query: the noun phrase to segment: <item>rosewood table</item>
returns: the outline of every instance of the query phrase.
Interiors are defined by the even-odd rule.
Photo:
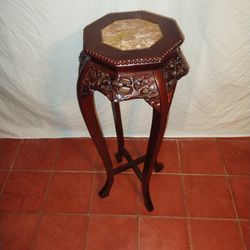
[[[174,19],[143,11],[132,12],[111,13],[86,26],[84,30],[84,48],[80,55],[79,76],[77,86],[78,100],[81,112],[93,141],[103,162],[107,176],[106,183],[100,191],[98,196],[103,197],[108,196],[114,181],[114,176],[128,169],[132,168],[141,182],[145,206],[149,212],[153,210],[153,205],[150,196],[149,187],[152,170],[160,171],[164,166],[156,160],[159,151],[166,125],[169,110],[175,89],[177,81],[188,72],[188,65],[179,47],[184,41],[183,34]],[[150,135],[146,155],[133,160],[125,147],[119,102],[136,98],[144,99],[153,109],[153,115]],[[96,114],[93,94],[95,90],[102,93],[111,101],[117,137],[118,150],[115,156],[119,163],[124,156],[129,163],[113,168],[105,139]],[[144,163],[142,172],[138,167],[139,163]]]

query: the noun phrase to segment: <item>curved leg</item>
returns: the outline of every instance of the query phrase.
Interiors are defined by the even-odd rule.
[[[142,191],[143,193],[145,206],[149,212],[153,210],[153,205],[150,197],[149,186],[151,175],[153,170],[157,165],[156,161],[157,157],[165,130],[167,120],[168,110],[167,96],[166,94],[165,81],[161,72],[155,71],[154,74],[157,85],[159,90],[160,97],[160,104],[161,106],[160,111],[153,110],[153,115],[150,136],[147,151],[146,157],[143,170]]]
[[[82,115],[84,119],[87,126],[89,132],[96,147],[105,167],[107,175],[107,179],[105,184],[103,188],[101,189],[99,193],[100,197],[105,197],[109,195],[109,193],[114,181],[114,176],[112,166],[112,164],[107,147],[106,142],[103,136],[102,132],[96,113],[94,102],[93,93],[89,93],[88,91],[84,93],[82,93],[81,86],[81,79],[83,79],[82,73],[79,78],[77,86],[77,92],[78,100]]]
[[[115,155],[117,161],[120,162],[122,161],[123,153],[122,149],[124,148],[124,143],[123,128],[122,126],[121,115],[119,103],[113,102],[113,101],[111,102],[113,114],[115,125],[117,137],[118,150],[116,154]]]

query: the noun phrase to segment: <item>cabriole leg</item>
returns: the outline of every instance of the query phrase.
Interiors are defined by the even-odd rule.
[[[88,130],[95,145],[102,160],[106,170],[107,175],[107,179],[105,184],[104,187],[100,190],[99,195],[101,197],[105,197],[109,195],[109,193],[114,181],[114,176],[112,166],[112,164],[107,147],[106,142],[103,136],[103,135],[97,116],[94,103],[94,98],[92,93],[82,93],[81,83],[82,82],[78,81],[77,92],[78,100],[82,115],[84,119],[87,126]]]
[[[168,105],[166,95],[165,80],[159,71],[154,72],[155,78],[159,90],[160,106],[161,104],[160,112],[154,109],[153,112],[152,122],[150,136],[148,144],[147,152],[143,170],[142,189],[144,199],[145,206],[149,212],[153,210],[153,205],[151,200],[149,188],[152,172],[155,167],[160,164],[156,162],[157,157],[162,141],[165,130],[167,120],[168,110]]]

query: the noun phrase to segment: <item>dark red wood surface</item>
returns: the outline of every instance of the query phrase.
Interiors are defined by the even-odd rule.
[[[153,210],[153,205],[150,196],[150,190],[149,188],[152,170],[159,171],[163,168],[162,164],[157,162],[157,157],[165,131],[169,109],[171,104],[177,82],[182,77],[188,73],[188,65],[178,46],[183,42],[183,36],[177,24],[173,19],[164,17],[143,11],[129,12],[109,14],[86,27],[84,31],[84,49],[80,57],[79,76],[77,86],[77,94],[80,107],[82,114],[90,134],[103,162],[107,175],[107,179],[105,184],[99,193],[100,197],[105,197],[109,194],[114,181],[114,176],[130,168],[132,168],[141,182],[145,206],[149,212]],[[115,20],[128,19],[130,18],[141,18],[159,24],[164,35],[163,38],[150,48],[141,50],[127,51],[122,51],[106,45],[101,42],[100,30]],[[150,136],[146,155],[133,160],[129,153],[124,146],[124,139],[119,102],[136,98],[141,98],[148,102],[153,108],[153,115]],[[117,137],[117,149],[116,158],[119,163],[124,156],[127,159],[128,163],[113,168],[110,156],[108,150],[95,109],[94,99],[93,97],[94,91],[99,91],[105,95],[111,101]],[[144,162],[143,172],[137,165]]]
[[[174,19],[165,17],[144,11],[136,11],[134,12],[130,12],[112,13],[105,16],[85,27],[84,32],[84,53],[90,56],[99,62],[111,67],[114,67],[120,70],[124,70],[124,68],[132,68],[134,69],[141,66],[148,66],[152,68],[152,64],[158,66],[162,63],[173,53],[175,49],[181,45],[184,40],[184,37],[178,25]],[[101,30],[115,20],[130,19],[139,18],[158,24],[160,27],[163,37],[151,47],[146,49],[123,51],[102,43]]]

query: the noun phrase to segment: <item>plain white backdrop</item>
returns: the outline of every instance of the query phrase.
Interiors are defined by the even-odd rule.
[[[79,110],[76,95],[76,86],[78,66],[78,56],[82,48],[82,30],[88,24],[110,12],[136,10],[146,10],[175,18],[180,26],[186,38],[182,46],[182,50],[190,66],[190,73],[179,81],[171,109],[165,137],[226,136],[241,136],[250,135],[250,0],[213,0],[209,1],[193,0],[186,1],[182,0],[171,1],[163,0],[152,1],[148,0],[101,0],[97,1],[73,0],[5,0],[0,3],[0,137],[22,137],[26,138],[47,137],[68,137],[89,136]],[[150,127],[152,110],[148,104],[142,100],[121,102],[124,129],[125,135],[134,137],[148,136]],[[98,111],[105,136],[111,136],[115,135],[110,103],[105,97],[98,93],[95,95]]]

